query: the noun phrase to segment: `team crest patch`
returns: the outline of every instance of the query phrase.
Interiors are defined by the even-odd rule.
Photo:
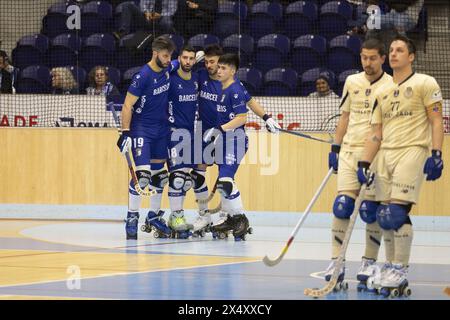
[[[408,99],[412,97],[413,93],[413,91],[412,87],[407,87],[406,91],[404,93],[405,98],[409,98]]]
[[[394,93],[394,97],[398,97],[399,95],[399,90],[395,90]]]
[[[198,82],[196,81],[194,82],[195,88],[197,91],[198,89]]]
[[[369,96],[371,93],[371,89],[366,89],[365,94],[367,96]]]
[[[385,95],[383,98],[383,100],[387,99],[388,95]]]
[[[355,90],[354,93],[355,95],[359,93],[359,90]]]
[[[170,77],[168,70],[165,74],[166,75],[166,79],[169,79]]]
[[[234,98],[237,99],[238,98],[238,94],[234,94]]]

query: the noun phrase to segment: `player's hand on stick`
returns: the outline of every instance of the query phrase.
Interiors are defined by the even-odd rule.
[[[267,130],[272,133],[277,133],[281,128],[280,126],[270,115],[266,114],[263,117],[264,122],[265,120],[266,128]]]
[[[203,140],[206,143],[210,143],[208,142],[214,141],[223,133],[225,133],[221,126],[217,126],[217,127],[209,129],[205,132]]]
[[[375,175],[370,169],[370,163],[365,161],[359,161],[358,164],[358,172],[357,170],[358,181],[362,184],[366,184],[368,188],[369,185],[370,186],[374,179]]]
[[[428,181],[432,181],[436,180],[441,176],[443,168],[442,152],[438,150],[432,150],[432,156],[428,158],[425,164],[423,172],[426,174],[426,180]]]
[[[331,152],[329,154],[328,161],[328,165],[329,169],[333,168],[335,174],[338,170],[338,164],[339,154],[341,146],[336,144],[332,144],[331,148]]]
[[[130,130],[122,130],[121,134],[117,142],[117,145],[120,151],[124,156],[126,152],[130,150],[132,144],[132,140],[130,134]]]

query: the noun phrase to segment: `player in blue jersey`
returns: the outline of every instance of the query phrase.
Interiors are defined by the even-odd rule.
[[[228,53],[221,56],[218,61],[218,69],[217,76],[222,86],[222,91],[217,103],[217,125],[213,128],[208,129],[204,136],[204,142],[215,144],[215,162],[218,164],[219,174],[217,185],[217,189],[221,196],[222,210],[221,217],[217,223],[212,227],[213,235],[219,235],[219,238],[224,238],[231,230],[236,240],[245,240],[245,236],[249,231],[249,222],[243,211],[243,207],[240,193],[234,180],[234,178],[240,163],[248,149],[248,138],[245,132],[245,126],[247,119],[247,101],[248,93],[241,83],[234,77],[239,67],[239,57],[235,54]]]
[[[163,213],[160,209],[163,188],[168,181],[168,174],[164,167],[167,157],[167,148],[169,132],[169,127],[167,122],[168,114],[168,95],[170,84],[170,78],[169,73],[173,67],[170,60],[175,47],[172,41],[163,37],[157,37],[152,44],[152,59],[135,74],[128,90],[122,110],[122,125],[121,134],[117,143],[120,150],[124,155],[130,148],[136,167],[136,174],[141,188],[144,189],[148,185],[158,193],[151,198],[150,210],[146,219],[146,226],[154,228],[160,236],[170,236],[171,231],[161,218]],[[126,227],[127,239],[137,239],[137,232],[141,197],[135,190],[132,182],[129,184],[129,200]]]
[[[171,210],[171,214],[169,218],[169,227],[177,231],[188,230],[192,228],[185,220],[183,207],[184,197],[193,184],[190,172],[193,167],[194,160],[194,133],[195,119],[198,106],[198,77],[197,73],[191,71],[196,61],[196,53],[194,48],[189,45],[185,45],[180,52],[178,59],[180,68],[171,74],[171,83],[169,91],[169,115],[168,119],[171,132],[169,144],[169,202]],[[197,148],[201,150],[201,139],[200,144]]]
[[[205,69],[199,70],[199,120],[197,124],[197,130],[203,135],[209,129],[214,128],[217,124],[218,111],[217,110],[217,104],[222,93],[222,85],[218,78],[218,61],[223,52],[222,48],[216,44],[205,47],[204,56]],[[203,159],[203,163],[190,172],[194,185],[194,190],[197,200],[205,200],[208,196],[208,189],[205,177],[207,166],[214,163],[214,159],[210,157]],[[276,133],[280,127],[256,100],[246,92],[245,101],[251,110],[265,121],[267,129],[272,133]],[[206,204],[199,202],[199,216],[193,223],[194,231],[200,230],[211,224],[211,218]],[[202,147],[206,148],[206,144]]]

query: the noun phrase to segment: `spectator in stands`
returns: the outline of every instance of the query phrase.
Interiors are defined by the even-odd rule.
[[[0,93],[15,93],[15,81],[17,77],[17,72],[18,70],[9,64],[9,58],[6,52],[0,49]]]
[[[316,92],[311,93],[308,97],[317,98],[340,98],[330,89],[329,80],[325,75],[320,75],[317,79],[315,83],[316,85]]]
[[[178,0],[140,0],[140,7],[131,2],[124,5],[120,19],[120,25],[119,30],[113,33],[118,39],[130,33],[133,24],[137,25],[137,30],[141,30],[150,31],[154,33],[175,33],[173,18],[177,10]]]
[[[108,96],[113,95],[118,95],[120,94],[117,88],[109,81],[108,70],[105,66],[96,66],[90,71],[88,77],[90,86],[86,90],[87,95],[104,95]]]
[[[218,6],[218,0],[194,0],[186,1],[180,1],[175,20],[175,28],[187,39],[197,34],[207,34],[211,31],[214,19]]]
[[[56,67],[51,70],[52,82],[53,94],[78,94],[79,92],[78,88],[78,84],[74,77],[72,73],[68,68],[64,67]]]

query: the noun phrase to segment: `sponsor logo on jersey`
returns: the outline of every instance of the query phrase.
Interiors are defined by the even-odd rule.
[[[406,91],[404,93],[405,98],[409,99],[410,98],[413,96],[413,91],[412,87],[407,87]]]
[[[232,111],[229,115],[229,119],[231,120],[235,118],[235,115]]]
[[[171,83],[168,83],[164,85],[155,89],[154,88],[153,95],[158,95],[168,90],[169,90],[170,84]]]
[[[193,94],[189,95],[179,95],[179,102],[184,102],[197,101],[197,94]]]
[[[233,98],[234,96],[234,99],[237,99],[239,95],[238,94],[234,94]]]
[[[178,84],[178,89],[183,89],[182,84]]]
[[[201,91],[200,94],[201,97],[207,100],[213,101],[216,102],[218,101],[218,96],[219,95],[210,93],[203,91]]]
[[[434,99],[438,99],[441,100],[442,98],[441,94],[441,90],[438,90],[432,94],[432,98]]]
[[[142,148],[137,148],[135,149],[136,157],[140,157],[142,154]]]

